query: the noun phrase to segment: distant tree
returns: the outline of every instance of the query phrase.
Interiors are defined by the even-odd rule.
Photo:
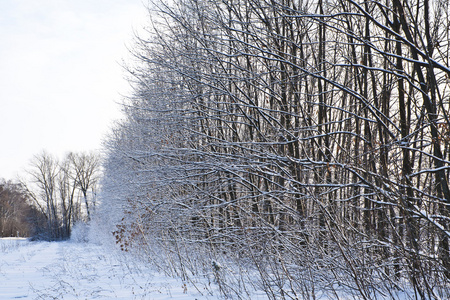
[[[98,155],[94,153],[70,153],[68,156],[72,168],[76,186],[81,193],[83,198],[86,210],[88,222],[91,218],[91,210],[93,209],[89,204],[93,204],[95,210],[95,205],[96,189],[98,182],[100,174],[100,160]]]
[[[42,152],[41,154],[35,155],[30,163],[31,167],[28,173],[30,175],[31,181],[36,187],[36,193],[32,194],[36,204],[46,216],[48,238],[52,239],[61,238],[60,226],[59,209],[57,203],[57,178],[60,170],[58,163],[55,157],[46,152]]]

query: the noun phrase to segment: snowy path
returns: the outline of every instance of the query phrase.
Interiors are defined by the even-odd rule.
[[[23,240],[16,240],[0,239],[0,299],[153,299],[157,300],[166,299],[217,299],[217,297],[203,296],[192,286],[186,286],[179,280],[158,274],[153,270],[138,265],[119,253],[112,254],[104,252],[102,246],[86,243],[62,242],[30,242]]]

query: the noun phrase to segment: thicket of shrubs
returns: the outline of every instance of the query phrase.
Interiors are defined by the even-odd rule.
[[[129,67],[134,91],[124,106],[124,119],[113,130],[106,146],[108,151],[104,168],[103,202],[115,228],[115,237],[123,250],[137,249],[151,259],[170,263],[162,267],[185,278],[189,274],[204,274],[208,267],[218,273],[217,262],[225,266],[220,277],[224,294],[242,300],[243,286],[256,286],[266,292],[270,299],[324,299],[317,291],[330,293],[328,299],[337,299],[340,292],[362,299],[450,299],[450,84],[449,1],[350,1],[178,0],[156,1],[149,11],[152,22],[148,27],[148,34],[137,39],[135,50],[136,67]],[[232,260],[243,269],[229,267]]]

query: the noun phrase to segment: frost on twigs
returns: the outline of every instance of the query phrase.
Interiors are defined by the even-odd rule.
[[[118,207],[117,220],[126,215],[127,223],[116,222],[116,239],[123,249],[129,249],[128,245],[156,263],[166,272],[190,281],[196,276],[208,276],[225,297],[241,299],[255,287],[272,299],[450,299],[450,183],[449,104],[450,92],[448,60],[440,55],[450,51],[445,27],[450,29],[447,1],[388,1],[382,5],[375,1],[201,1],[161,0],[148,35],[137,39],[136,52],[137,66],[131,70],[134,91],[123,107],[124,119],[111,134],[105,166],[105,185],[109,207]],[[413,291],[404,298],[400,290]],[[444,38],[438,46],[434,41]]]

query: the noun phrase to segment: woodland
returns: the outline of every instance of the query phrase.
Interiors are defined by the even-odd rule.
[[[350,294],[360,299],[394,298],[401,291],[407,291],[407,299],[444,299],[450,296],[449,208],[450,138],[450,45],[450,13],[448,1],[415,0],[411,1],[293,0],[175,0],[152,3],[148,8],[151,21],[145,34],[138,36],[133,50],[135,61],[127,68],[134,92],[124,103],[124,120],[113,129],[106,143],[107,152],[103,182],[103,196],[108,205],[120,209],[109,215],[117,241],[124,250],[137,249],[148,257],[162,257],[166,268],[186,277],[201,274],[203,266],[211,263],[221,275],[221,292],[232,298],[241,298],[249,284],[261,288],[273,299],[315,299],[318,292],[334,295]],[[227,265],[242,266],[233,271]]]

